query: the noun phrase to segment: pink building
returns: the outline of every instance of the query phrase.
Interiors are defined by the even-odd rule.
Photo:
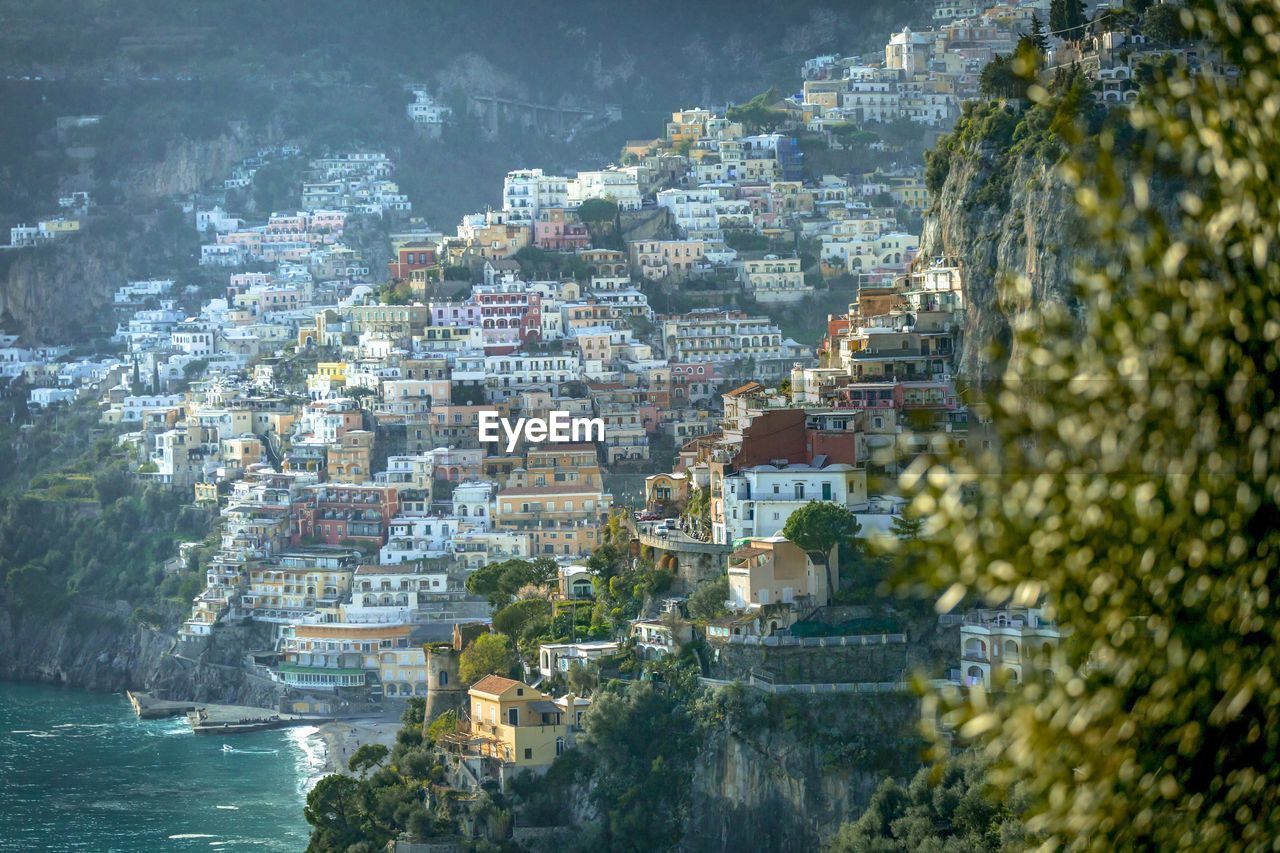
[[[587,227],[579,221],[574,213],[563,208],[547,208],[540,211],[534,223],[534,246],[549,251],[573,251],[589,247],[590,237]]]

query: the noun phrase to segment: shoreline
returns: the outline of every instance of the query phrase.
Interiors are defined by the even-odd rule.
[[[371,743],[379,743],[390,749],[395,745],[397,733],[401,726],[399,720],[358,720],[354,721],[333,721],[320,724],[315,731],[306,735],[306,740],[324,751],[318,762],[319,767],[317,779],[336,773],[351,775],[346,765],[351,756],[360,746]]]

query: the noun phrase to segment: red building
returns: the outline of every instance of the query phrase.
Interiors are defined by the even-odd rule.
[[[316,543],[331,545],[366,543],[379,547],[386,542],[390,522],[399,512],[398,487],[393,485],[360,484],[354,485],[328,483],[309,488],[296,504],[295,530],[292,538],[295,545],[302,544],[304,539]]]
[[[389,276],[394,281],[402,281],[410,279],[412,273],[416,270],[425,270],[435,268],[438,264],[435,244],[423,242],[410,242],[402,245],[398,248],[395,259],[388,262]]]

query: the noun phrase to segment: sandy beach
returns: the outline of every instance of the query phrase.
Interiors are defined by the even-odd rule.
[[[311,738],[322,742],[325,754],[323,774],[348,773],[347,763],[352,754],[363,744],[378,743],[390,748],[394,746],[396,734],[402,724],[398,721],[360,721],[338,721],[321,724]]]

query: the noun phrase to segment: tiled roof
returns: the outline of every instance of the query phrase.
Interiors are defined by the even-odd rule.
[[[477,692],[499,696],[513,687],[523,686],[521,682],[511,679],[496,675],[489,675],[477,682],[469,689],[473,692]]]

